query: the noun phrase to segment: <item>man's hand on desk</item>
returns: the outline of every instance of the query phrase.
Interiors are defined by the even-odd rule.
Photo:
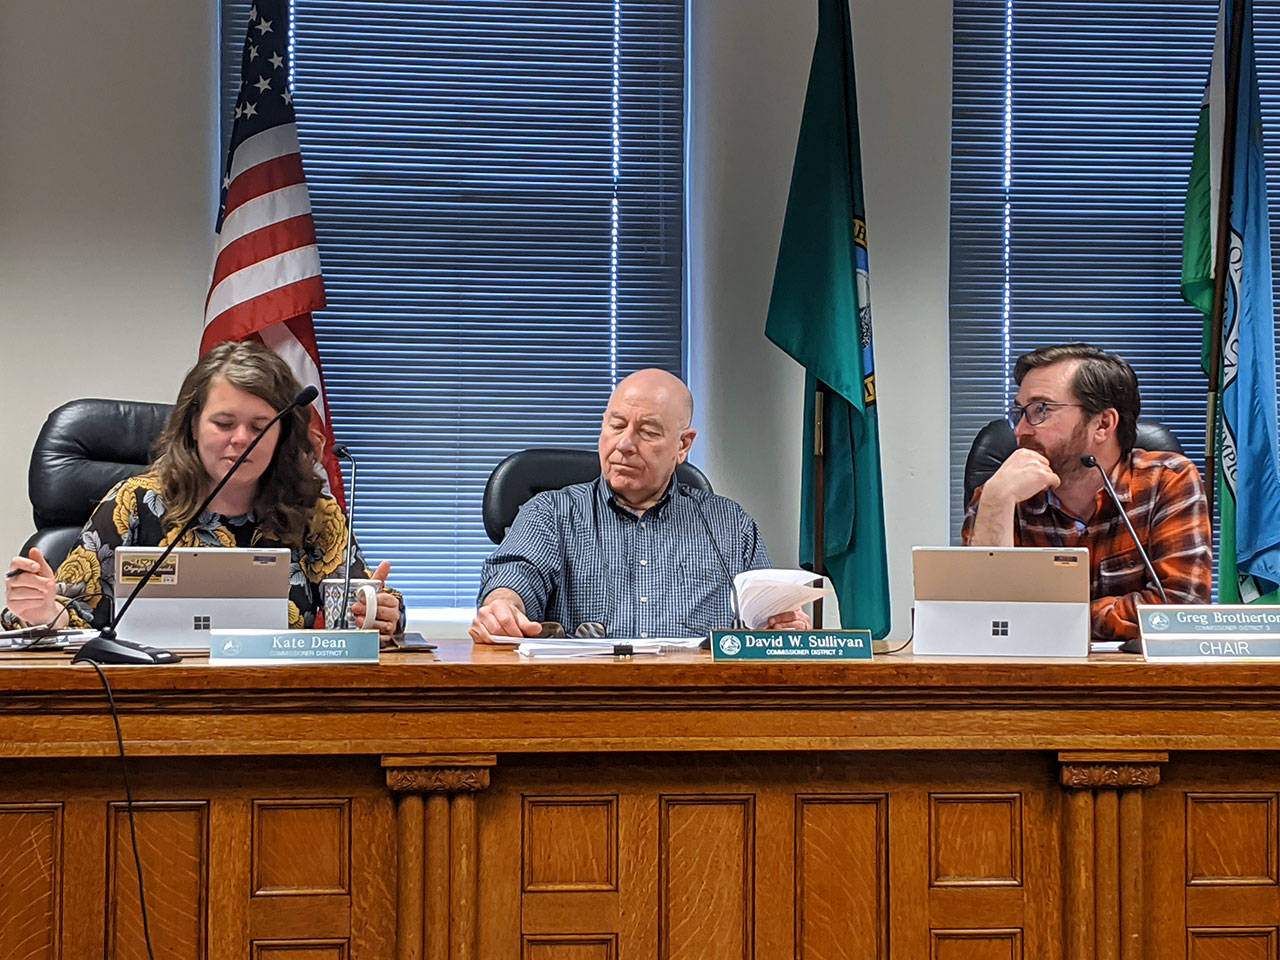
[[[499,587],[486,596],[469,630],[469,634],[475,643],[484,644],[493,643],[494,636],[515,637],[537,637],[541,631],[541,624],[528,619],[522,599],[514,591]]]
[[[766,625],[767,629],[774,630],[807,630],[811,628],[811,622],[809,617],[801,607],[797,609],[770,617]]]

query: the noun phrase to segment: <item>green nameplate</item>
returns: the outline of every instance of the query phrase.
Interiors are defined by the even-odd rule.
[[[841,659],[872,660],[872,644],[869,629],[855,630],[791,631],[770,630],[754,631],[711,631],[710,638],[714,661],[774,660],[820,660]]]
[[[1280,606],[1268,605],[1151,605],[1141,604],[1137,606],[1144,656],[1148,661],[1180,662],[1252,660],[1280,660]]]
[[[210,630],[210,661],[236,664],[379,663],[379,632],[375,630],[272,631],[244,629]]]

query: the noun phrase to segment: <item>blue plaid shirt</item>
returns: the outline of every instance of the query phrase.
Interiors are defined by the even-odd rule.
[[[757,523],[734,501],[676,484],[674,477],[664,499],[638,517],[620,505],[603,479],[538,494],[523,505],[502,543],[483,564],[478,602],[496,588],[510,588],[523,599],[530,620],[559,620],[571,634],[582,622],[602,622],[609,637],[705,636],[709,629],[730,628],[733,618],[731,592],[719,559],[711,546],[699,507],[732,574],[771,565]]]

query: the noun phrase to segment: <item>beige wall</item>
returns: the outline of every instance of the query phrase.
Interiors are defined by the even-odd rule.
[[[69,398],[92,395],[168,401],[195,354],[209,266],[216,180],[216,0],[124,0],[112,4],[63,0],[3,0],[0,11],[0,330],[5,456],[0,473],[0,550],[13,551],[30,532],[25,469],[31,443],[47,411]],[[816,0],[690,0],[689,244],[690,368],[699,403],[696,461],[758,518],[778,564],[795,562],[801,371],[761,336],[816,23]],[[946,324],[950,55],[950,4],[941,0],[852,0],[862,128],[896,634],[905,635],[910,595],[909,546],[946,540],[947,373]]]

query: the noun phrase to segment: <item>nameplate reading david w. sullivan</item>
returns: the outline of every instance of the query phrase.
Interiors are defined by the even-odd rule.
[[[792,631],[763,630],[759,631],[732,630],[726,631],[711,631],[711,649],[714,661],[785,660],[821,661],[834,659],[853,660],[872,660],[872,646],[870,630],[856,630]]]

